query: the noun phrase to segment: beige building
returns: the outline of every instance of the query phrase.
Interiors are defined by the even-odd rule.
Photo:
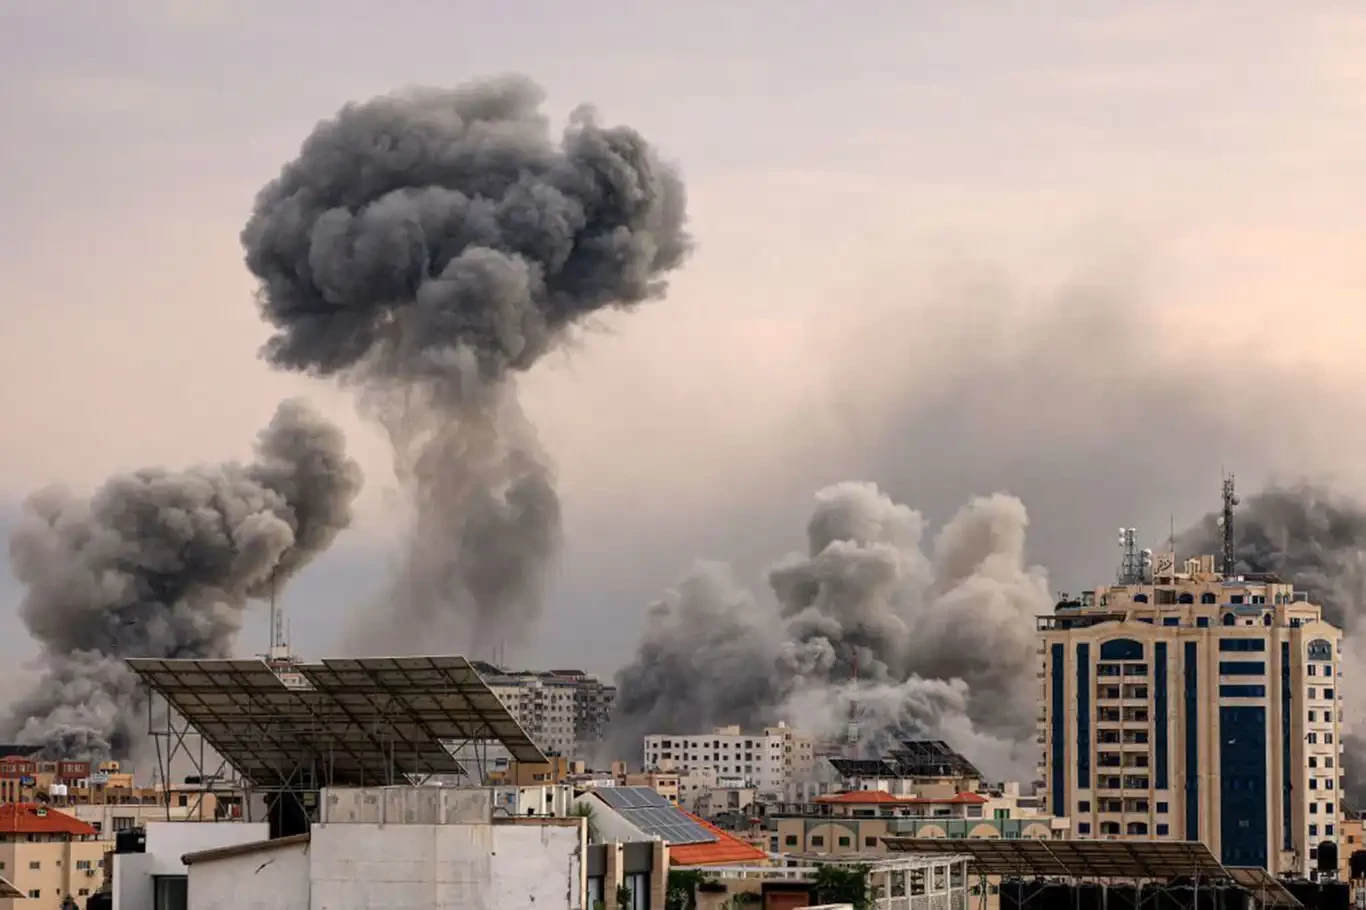
[[[1262,866],[1276,873],[1307,873],[1323,841],[1339,841],[1342,820],[1340,630],[1322,619],[1321,608],[1275,576],[1225,576],[1215,571],[1213,556],[1190,559],[1178,568],[1173,554],[1136,558],[1131,530],[1120,582],[1060,602],[1052,615],[1039,617],[1039,742],[1045,746],[1041,770],[1053,814],[1072,817],[1077,837],[1201,840],[1228,866]]]
[[[100,840],[91,826],[59,811],[35,804],[8,803],[0,806],[0,874],[27,896],[22,899],[0,899],[0,910],[58,910],[68,895],[82,907],[88,895],[99,889],[103,881],[106,852],[112,848],[112,843]]]

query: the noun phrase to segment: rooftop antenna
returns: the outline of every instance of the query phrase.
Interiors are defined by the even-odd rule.
[[[1123,585],[1132,584],[1142,584],[1151,580],[1152,554],[1150,550],[1139,550],[1136,529],[1121,527],[1118,532],[1118,542],[1122,552],[1120,567],[1117,576],[1118,583]]]
[[[281,665],[290,663],[290,650],[287,640],[285,611],[283,605],[278,602],[277,577],[273,571],[270,583],[270,640],[267,655],[267,662],[273,665]]]
[[[1233,578],[1236,572],[1236,566],[1234,552],[1234,508],[1240,503],[1235,491],[1235,476],[1231,473],[1223,479],[1223,508],[1218,523],[1222,531],[1222,573],[1227,580]]]

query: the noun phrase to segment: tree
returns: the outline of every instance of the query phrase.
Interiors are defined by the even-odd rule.
[[[596,815],[593,807],[586,802],[581,802],[574,805],[570,810],[569,815],[585,818],[587,822],[588,839],[590,843],[601,843],[600,832],[596,824]]]
[[[873,905],[870,892],[869,871],[867,865],[855,865],[844,867],[818,865],[811,887],[811,900],[817,904],[849,903],[857,910],[870,910]]]
[[[697,886],[705,880],[705,874],[699,869],[671,869],[668,873],[666,892],[666,910],[696,910],[697,904],[696,896]]]

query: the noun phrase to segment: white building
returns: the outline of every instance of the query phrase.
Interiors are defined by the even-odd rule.
[[[531,739],[545,752],[570,758],[589,758],[604,734],[616,693],[615,687],[603,684],[598,678],[575,670],[556,670],[545,672],[510,672],[485,664],[475,664],[478,672]]]
[[[1291,585],[1271,576],[1227,577],[1215,571],[1213,556],[1188,560],[1179,571],[1171,554],[1160,554],[1156,569],[1130,554],[1120,582],[1059,603],[1053,615],[1041,617],[1039,742],[1046,744],[1041,768],[1052,813],[1073,816],[1076,836],[1204,841],[1227,866],[1262,866],[1274,873],[1306,874],[1322,842],[1340,840],[1343,815],[1342,752],[1341,630],[1322,619],[1322,611]]]
[[[586,821],[580,817],[499,819],[493,814],[490,791],[407,787],[322,791],[322,820],[304,835],[191,852],[182,858],[188,870],[188,910],[239,910],[243,907],[288,910],[313,906],[342,910],[383,907],[480,908],[487,910],[524,910],[528,907],[582,909],[588,872],[583,859],[587,852]]]
[[[647,768],[686,771],[698,770],[709,771],[718,780],[736,781],[769,794],[782,793],[788,782],[810,776],[814,763],[814,739],[781,724],[765,728],[761,734],[742,733],[738,726],[722,726],[704,734],[654,734],[644,738],[644,760]]]

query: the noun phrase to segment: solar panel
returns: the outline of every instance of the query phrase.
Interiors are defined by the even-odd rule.
[[[892,852],[969,856],[976,872],[983,875],[1135,879],[1165,879],[1194,875],[1213,877],[1227,877],[1225,869],[1202,843],[1175,841],[1048,840],[1038,839],[933,839],[902,837],[883,837],[882,842]]]
[[[651,807],[667,807],[671,805],[668,800],[652,788],[644,787],[609,787],[594,791],[611,807],[618,810],[641,809]]]
[[[331,659],[297,668],[314,687],[354,706],[365,705],[404,713],[431,738],[447,741],[495,741],[502,744],[516,762],[545,763],[546,757],[464,657],[431,657]]]
[[[456,741],[500,740],[518,761],[546,760],[463,657],[339,661],[295,667],[313,688],[289,688],[260,660],[128,660],[128,665],[246,779],[260,786],[300,786],[323,781],[334,786],[404,783],[404,776],[464,773],[449,744]]]
[[[700,824],[685,812],[677,808],[655,790],[643,787],[614,787],[598,789],[594,791],[607,805],[616,811],[627,821],[647,836],[660,839],[672,844],[714,843],[717,839],[715,834]]]

